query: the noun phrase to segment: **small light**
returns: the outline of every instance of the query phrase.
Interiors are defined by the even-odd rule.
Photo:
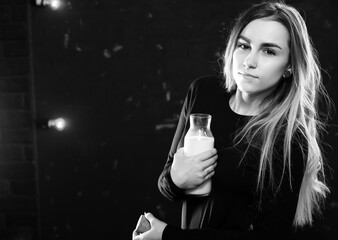
[[[61,5],[61,0],[50,0],[50,4],[49,2],[51,8],[55,10],[59,9]]]
[[[54,119],[48,120],[48,127],[50,128],[54,128],[59,131],[65,130],[64,129],[66,126],[66,121],[62,118],[56,118],[58,119]]]
[[[39,6],[48,6],[52,8],[53,10],[57,10],[61,7],[63,3],[62,0],[36,0],[36,5]]]

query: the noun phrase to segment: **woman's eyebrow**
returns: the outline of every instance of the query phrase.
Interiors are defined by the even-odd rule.
[[[267,43],[262,43],[261,46],[264,47],[273,47],[281,49],[283,48],[281,47],[277,44],[276,43],[272,43],[266,42]],[[241,35],[240,35],[238,39],[240,40],[241,39],[249,43],[251,42],[249,38],[248,40],[248,38]]]

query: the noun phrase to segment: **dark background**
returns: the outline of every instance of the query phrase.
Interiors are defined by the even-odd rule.
[[[32,0],[1,0],[0,7],[0,196],[0,238],[6,239],[131,239],[131,234],[139,215],[146,211],[169,223],[180,226],[180,203],[169,202],[157,190],[157,179],[165,163],[185,94],[191,81],[202,75],[220,75],[221,68],[219,59],[225,48],[225,41],[233,20],[243,10],[252,4],[260,1],[191,0],[187,1],[163,0],[64,0],[64,6],[58,10],[36,6]],[[324,81],[331,97],[336,102],[337,34],[337,19],[333,1],[327,0],[285,1],[300,8],[319,54],[323,70]],[[338,133],[336,126],[328,128],[327,140],[332,149],[326,148],[328,165],[332,170],[328,172],[328,182],[332,191],[322,218],[316,220],[314,228],[299,233],[301,239],[333,239],[337,234],[336,228],[338,220],[337,179],[333,176],[337,167],[335,151]],[[63,117],[69,122],[67,128],[63,132],[38,128],[35,124],[37,119]],[[337,122],[333,118],[332,125]]]

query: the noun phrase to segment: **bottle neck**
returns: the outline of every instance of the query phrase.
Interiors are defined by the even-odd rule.
[[[190,116],[190,125],[192,128],[209,129],[210,129],[211,120],[211,116],[209,117],[202,117]]]

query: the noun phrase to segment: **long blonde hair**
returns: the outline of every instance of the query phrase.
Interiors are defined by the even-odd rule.
[[[260,114],[249,121],[238,135],[241,140],[245,137],[250,144],[255,144],[255,139],[260,139],[261,149],[260,162],[257,183],[257,189],[263,190],[265,175],[268,168],[270,175],[270,181],[274,182],[272,158],[277,136],[281,131],[285,131],[283,150],[284,155],[283,174],[287,169],[291,188],[291,143],[296,132],[301,133],[307,145],[306,164],[299,194],[297,207],[293,224],[295,226],[303,226],[307,224],[312,224],[315,210],[320,211],[320,205],[329,190],[325,183],[322,153],[319,142],[319,133],[323,126],[318,115],[318,100],[320,95],[328,99],[326,92],[322,84],[322,78],[318,58],[308,33],[304,20],[297,10],[281,1],[277,2],[265,2],[254,5],[239,16],[228,39],[228,43],[224,56],[224,66],[225,86],[229,92],[235,90],[237,86],[232,76],[232,58],[239,35],[248,23],[256,19],[265,18],[280,22],[288,29],[290,36],[290,64],[292,68],[292,75],[280,83],[274,92],[263,101],[269,101],[269,106]]]

